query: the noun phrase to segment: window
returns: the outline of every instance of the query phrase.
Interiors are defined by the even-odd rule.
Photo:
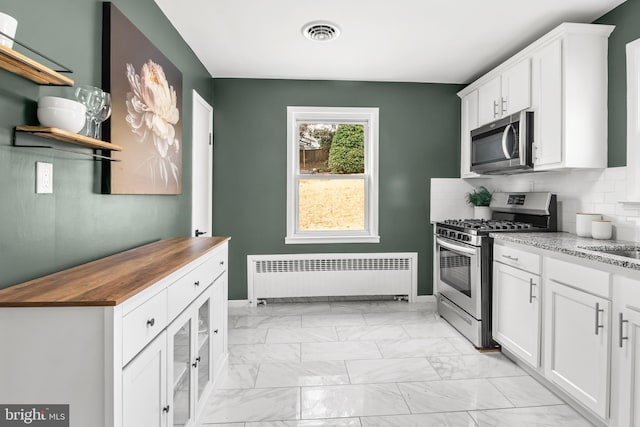
[[[287,233],[285,244],[312,243],[376,243],[380,241],[378,234],[378,108],[296,107],[287,107]]]

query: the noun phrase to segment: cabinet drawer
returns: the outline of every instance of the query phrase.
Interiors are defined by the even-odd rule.
[[[607,272],[572,263],[551,258],[545,256],[545,276],[553,281],[573,287],[606,298],[610,298],[610,276]]]
[[[534,274],[539,275],[541,270],[541,259],[540,255],[531,253],[508,246],[494,245],[494,260],[529,272]]]
[[[123,329],[122,333],[123,341],[122,345],[123,353],[123,365],[133,358],[139,351],[167,326],[167,291],[163,290],[123,317],[122,327]]]
[[[215,277],[215,266],[210,258],[209,259],[168,287],[168,311],[169,319],[173,319],[179,314],[202,292],[212,283]]]

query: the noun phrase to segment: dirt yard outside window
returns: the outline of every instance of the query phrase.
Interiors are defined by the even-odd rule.
[[[299,231],[334,230],[365,230],[365,179],[324,179],[299,179]]]

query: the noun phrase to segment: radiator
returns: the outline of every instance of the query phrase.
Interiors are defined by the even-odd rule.
[[[413,302],[417,292],[417,253],[352,253],[348,254],[306,254],[284,255],[247,255],[248,296],[250,304],[254,306],[259,300],[269,298],[391,295],[408,297],[409,302]]]

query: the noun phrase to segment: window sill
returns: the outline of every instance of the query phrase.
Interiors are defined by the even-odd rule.
[[[348,243],[380,243],[380,237],[377,235],[373,236],[301,236],[285,237],[285,244],[325,244]]]

